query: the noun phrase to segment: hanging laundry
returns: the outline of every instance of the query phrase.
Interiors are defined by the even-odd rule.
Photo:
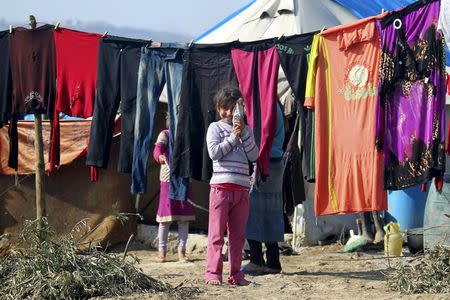
[[[54,119],[51,138],[50,151],[50,170],[52,171],[59,165],[60,153],[59,112],[76,117],[87,118],[93,116],[96,81],[97,78],[98,50],[99,41],[101,36],[98,34],[86,33],[63,28],[59,28],[53,32],[56,50],[56,75],[57,79],[56,100],[54,112]]]
[[[9,31],[0,31],[0,129],[4,125],[10,120],[11,108],[11,99],[12,87],[11,72],[9,60],[9,44],[8,39]]]
[[[450,0],[441,0],[440,12],[439,16],[438,25],[438,30],[440,30],[444,37],[446,42],[447,48],[450,49]],[[450,125],[448,129],[446,144],[446,153],[450,155]],[[450,96],[450,75],[447,75],[446,79],[447,87],[447,92]]]
[[[383,154],[377,151],[373,133],[375,129],[375,115],[380,56],[379,36],[375,18],[368,18],[351,24],[335,27],[315,36],[312,47],[307,82],[305,106],[315,110],[315,169],[316,175],[315,198],[315,215],[344,214],[388,209],[386,193],[383,189]]]
[[[233,62],[240,88],[244,98],[249,126],[253,129],[256,142],[260,149],[257,164],[257,168],[263,178],[269,176],[269,156],[276,130],[276,107],[279,60],[274,40],[267,40],[259,42],[236,44],[231,50]]]
[[[212,175],[212,162],[209,157],[206,142],[206,133],[209,125],[217,120],[214,98],[218,90],[225,86],[237,86],[237,81],[232,62],[229,45],[214,46],[200,45],[193,45],[190,49],[186,51],[183,58],[184,64],[183,70],[178,122],[173,156],[172,169],[173,174],[180,177],[191,177],[196,180],[209,181]]]
[[[288,81],[294,93],[297,107],[299,121],[300,137],[297,130],[293,132],[300,141],[299,145],[301,148],[302,158],[302,170],[304,178],[309,182],[314,182],[314,136],[313,134],[314,128],[313,124],[314,120],[314,111],[304,107],[305,89],[308,66],[308,60],[311,48],[311,44],[315,33],[309,33],[289,38],[279,43],[277,47],[281,65]]]
[[[96,93],[92,123],[86,164],[93,167],[107,168],[111,143],[115,117],[120,104],[121,122],[121,133],[118,172],[130,173],[132,168],[133,149],[134,141],[134,131],[136,108],[136,100],[138,72],[141,52],[141,47],[146,45],[148,41],[111,36],[107,36],[99,41]]]
[[[55,46],[53,36],[53,26],[47,24],[34,29],[28,29],[20,27],[14,29],[13,33],[9,35],[9,49],[12,79],[13,84],[12,101],[12,114],[9,132],[10,136],[10,158],[8,164],[11,168],[17,169],[18,149],[17,124],[17,114],[22,113],[33,113],[48,114],[52,120],[55,97],[55,86],[56,82],[55,77],[56,70],[55,65]]]
[[[444,42],[441,36],[437,31],[437,22],[439,15],[439,0],[424,0],[413,4],[401,10],[391,13],[379,21],[381,30],[382,55],[380,79],[380,93],[377,109],[376,144],[378,149],[384,152],[384,188],[394,190],[403,189],[418,184],[425,183],[434,177],[443,175],[445,168],[445,154],[444,150],[445,132],[445,59]]]
[[[169,121],[169,165],[172,161],[173,145],[173,136],[175,136],[176,128],[177,108],[180,102],[180,97],[181,83],[183,68],[183,62],[182,57],[184,49],[187,48],[187,44],[162,43],[160,48],[154,48],[142,47],[138,76],[136,110],[135,133],[132,174],[132,181],[131,192],[135,194],[145,194],[147,186],[147,165],[154,125],[154,118],[158,101],[165,84],[167,88]],[[179,178],[175,176],[170,176],[169,198],[173,200],[185,200],[187,197],[189,178]]]
[[[283,177],[283,197],[285,204],[285,212],[289,214],[293,214],[295,206],[302,202],[306,199],[305,190],[303,179],[310,181],[314,181],[314,165],[313,121],[313,117],[314,111],[304,107],[306,79],[308,67],[308,60],[314,33],[299,35],[285,38],[278,42],[277,49],[280,60],[280,64],[292,90],[295,97],[295,119],[292,132],[288,139],[284,156],[285,166]],[[300,134],[301,143],[298,143]]]

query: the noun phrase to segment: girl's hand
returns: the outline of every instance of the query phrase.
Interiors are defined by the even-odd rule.
[[[245,125],[241,119],[234,121],[232,132],[237,136],[240,137],[244,128]]]
[[[159,162],[161,165],[166,164],[166,162],[165,155],[160,155],[159,158]]]

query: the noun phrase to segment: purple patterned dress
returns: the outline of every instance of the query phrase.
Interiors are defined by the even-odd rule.
[[[377,108],[376,141],[378,150],[384,151],[385,160],[384,183],[385,189],[396,190],[427,182],[433,177],[443,175],[445,168],[445,49],[443,38],[437,30],[437,23],[439,15],[439,0],[424,0],[410,5],[401,10],[391,13],[380,20],[378,24],[381,35],[382,54],[380,75],[379,96]],[[395,29],[394,24],[401,28]]]
[[[195,213],[194,208],[190,202],[186,200],[174,200],[169,198],[170,173],[169,164],[162,164],[160,172],[160,197],[156,220],[159,223],[163,222],[182,221],[190,221],[195,220]],[[159,164],[159,156],[163,154],[168,162],[169,152],[169,130],[163,130],[158,136],[153,153],[154,160]],[[189,186],[188,199],[191,199],[191,190]]]

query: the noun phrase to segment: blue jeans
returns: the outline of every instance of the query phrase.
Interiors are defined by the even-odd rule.
[[[164,86],[167,86],[169,122],[169,165],[172,160],[173,147],[176,128],[177,108],[179,104],[183,64],[182,59],[184,44],[166,44],[162,43],[162,48],[152,48],[142,47],[141,52],[141,58],[139,67],[137,91],[136,116],[134,136],[134,140],[131,193],[136,194],[145,194],[147,186],[147,165],[150,148],[154,145],[150,145],[154,124],[154,118],[158,101]],[[188,185],[189,179],[171,176],[170,187],[170,199],[185,200],[187,196]]]

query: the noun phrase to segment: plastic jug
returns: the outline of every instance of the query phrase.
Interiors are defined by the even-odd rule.
[[[404,236],[405,234],[401,232],[400,231],[400,224],[398,223],[391,222],[384,226],[385,233],[384,240],[384,252],[386,256],[401,256],[402,254],[402,249]]]

